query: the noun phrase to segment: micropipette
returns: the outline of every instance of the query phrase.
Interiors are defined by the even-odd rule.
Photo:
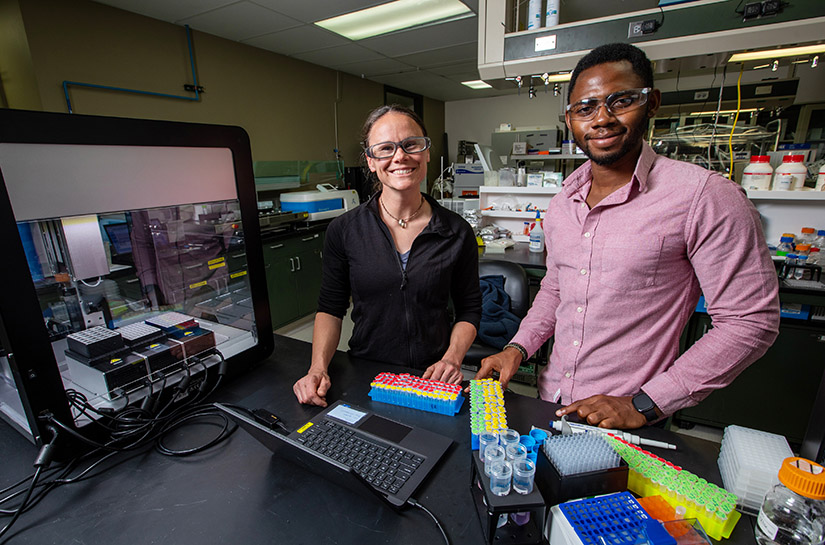
[[[677,449],[676,445],[665,442],[644,438],[637,435],[619,430],[596,427],[578,423],[566,421],[566,417],[562,417],[562,420],[559,420],[550,422],[552,429],[563,433],[566,426],[574,433],[583,433],[588,431],[608,434],[612,434],[634,445],[649,446],[673,450]]]

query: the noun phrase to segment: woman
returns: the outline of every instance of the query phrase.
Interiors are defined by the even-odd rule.
[[[469,224],[456,214],[443,208],[433,199],[420,193],[419,186],[426,178],[430,142],[421,119],[412,111],[396,105],[377,108],[368,117],[361,132],[367,166],[377,179],[379,191],[365,203],[331,222],[326,233],[322,284],[314,327],[311,365],[307,375],[295,383],[293,389],[300,403],[327,406],[325,395],[331,384],[327,370],[340,338],[342,320],[352,297],[354,330],[348,346],[353,356],[426,370],[422,377],[454,383],[462,381],[460,365],[467,350],[474,340],[481,315],[481,298],[478,281],[478,258],[476,241]],[[452,298],[456,322],[451,326],[447,309]]]

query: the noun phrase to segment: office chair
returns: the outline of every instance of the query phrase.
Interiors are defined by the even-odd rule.
[[[508,261],[488,260],[481,260],[479,264],[479,277],[498,275],[505,277],[504,290],[510,297],[511,301],[510,311],[519,318],[523,319],[530,307],[530,298],[527,274],[522,266]],[[500,349],[485,344],[477,337],[465,356],[461,367],[478,370],[482,359],[491,355],[498,353]]]

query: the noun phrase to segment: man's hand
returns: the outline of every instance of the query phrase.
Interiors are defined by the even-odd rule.
[[[516,348],[509,347],[499,353],[485,358],[481,362],[481,367],[473,379],[481,379],[491,377],[494,371],[499,373],[499,380],[503,389],[506,389],[507,385],[518,369],[522,361],[522,355]]]
[[[639,428],[647,424],[645,416],[636,410],[632,403],[632,396],[617,397],[602,395],[595,395],[573,403],[556,411],[556,415],[560,417],[569,414],[576,414],[589,425],[614,429],[632,429]]]
[[[460,365],[448,362],[442,359],[428,367],[421,378],[456,384],[460,383],[464,379],[460,369]]]
[[[327,406],[325,396],[331,385],[330,379],[327,373],[323,371],[316,371],[310,370],[307,375],[296,382],[293,386],[293,390],[299,402],[303,404],[308,404],[317,405],[323,407]]]

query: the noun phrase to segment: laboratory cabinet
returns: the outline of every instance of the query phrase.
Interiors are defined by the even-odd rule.
[[[324,232],[319,229],[314,231],[300,232],[264,241],[263,250],[268,291],[270,299],[270,308],[273,328],[279,328],[299,318],[315,312],[321,283],[322,271],[322,256],[324,237]]]
[[[728,387],[713,392],[696,406],[681,410],[674,416],[677,424],[697,423],[722,428],[733,424],[783,435],[792,443],[801,444],[815,418],[814,409],[818,397],[825,393],[819,391],[825,371],[825,323],[782,318],[778,338],[764,356],[745,369]],[[706,314],[695,313],[686,330],[688,347],[703,336],[712,326],[710,317]]]

